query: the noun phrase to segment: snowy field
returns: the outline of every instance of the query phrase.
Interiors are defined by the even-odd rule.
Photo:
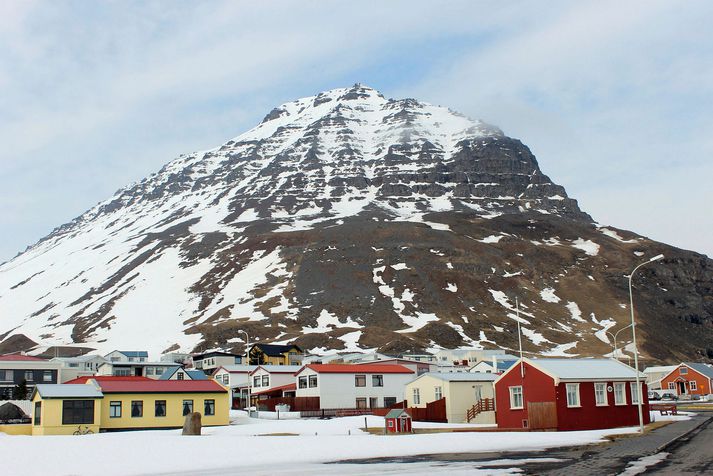
[[[322,464],[342,460],[387,457],[402,457],[425,454],[543,450],[547,448],[601,442],[605,435],[635,432],[635,428],[570,432],[472,432],[385,436],[363,432],[364,417],[349,417],[326,420],[257,420],[238,412],[233,425],[227,427],[205,428],[203,437],[183,437],[179,430],[108,433],[80,436],[57,436],[33,437],[0,435],[0,456],[3,461],[3,475],[87,475],[196,474],[224,475],[248,472],[253,475],[324,474],[402,474],[429,474],[446,471],[450,474],[516,474],[519,470],[506,460],[491,462],[486,466],[476,464],[431,462],[375,464]],[[384,418],[369,416],[367,420],[369,427],[383,428]],[[416,428],[435,427],[466,427],[474,425],[459,425],[416,423]]]

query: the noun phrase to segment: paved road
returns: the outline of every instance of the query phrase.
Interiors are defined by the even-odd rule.
[[[649,469],[645,474],[672,475],[696,475],[713,474],[713,421],[710,420],[688,436],[683,438],[665,450],[671,453],[665,461]]]

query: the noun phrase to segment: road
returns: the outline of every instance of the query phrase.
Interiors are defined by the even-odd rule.
[[[713,474],[713,421],[711,419],[697,430],[675,443],[670,447],[665,450],[670,454],[663,462],[651,468],[643,474],[674,475],[696,475]]]

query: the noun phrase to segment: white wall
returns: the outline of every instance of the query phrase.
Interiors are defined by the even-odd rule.
[[[393,397],[397,402],[401,401],[406,383],[413,379],[416,374],[382,374],[384,387],[372,387],[372,374],[365,373],[360,375],[366,375],[366,387],[355,387],[355,373],[318,373],[306,367],[297,377],[302,376],[317,375],[317,388],[296,389],[296,397],[303,397],[316,396],[320,397],[320,405],[321,409],[345,408],[356,408],[356,398],[366,398],[369,407],[369,398],[374,397],[378,398],[378,407],[384,407],[384,397]]]

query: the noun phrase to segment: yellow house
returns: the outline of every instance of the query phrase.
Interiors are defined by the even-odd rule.
[[[260,344],[255,344],[250,348],[249,355],[249,363],[255,365],[301,365],[303,357],[303,352],[298,346],[294,345]]]
[[[410,407],[425,408],[430,403],[445,397],[446,413],[448,423],[460,423],[467,422],[467,412],[479,401],[494,398],[493,382],[497,376],[496,374],[484,373],[456,372],[452,373],[425,373],[405,385],[404,397]],[[495,411],[485,411],[477,414],[470,423],[481,424],[495,424]]]
[[[33,397],[33,435],[52,434],[72,434],[76,432],[98,432],[145,429],[166,429],[183,427],[186,413],[201,412],[203,426],[229,425],[230,395],[228,389],[213,380],[154,380],[137,377],[95,377],[82,384],[38,385]]]
[[[83,385],[51,384],[38,384],[33,391],[32,399],[32,435],[70,435],[76,432],[85,433],[89,432],[96,433],[100,431],[101,408],[101,401],[103,394],[95,384]]]

